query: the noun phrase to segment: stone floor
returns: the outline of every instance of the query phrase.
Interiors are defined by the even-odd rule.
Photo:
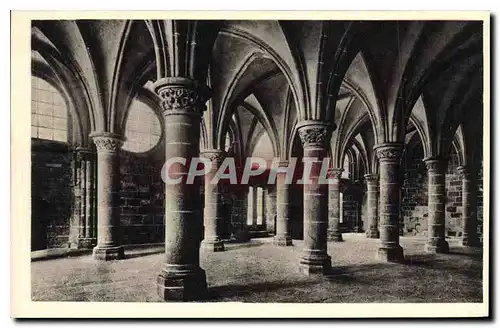
[[[226,252],[214,253],[201,252],[201,265],[206,270],[210,296],[208,301],[273,302],[482,302],[482,255],[476,251],[466,251],[459,247],[451,247],[451,253],[446,255],[430,255],[422,252],[424,240],[404,237],[400,241],[405,250],[406,264],[392,264],[377,262],[374,258],[378,240],[367,239],[361,234],[345,234],[343,243],[331,243],[327,246],[332,257],[333,275],[326,277],[306,277],[298,272],[298,259],[301,253],[302,241],[294,241],[294,246],[278,248],[272,245],[270,238],[255,239],[246,244],[226,244]],[[161,301],[156,294],[155,281],[162,265],[162,248],[153,248],[145,250],[128,251],[126,260],[107,262],[95,262],[89,255],[33,262],[31,266],[32,282],[32,299],[39,301],[105,301],[156,302]]]

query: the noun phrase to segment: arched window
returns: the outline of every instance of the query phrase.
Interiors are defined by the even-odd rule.
[[[344,171],[342,173],[341,177],[347,179],[349,179],[350,175],[350,164],[349,157],[346,153],[346,155],[344,155],[344,159],[343,166]]]
[[[226,135],[225,140],[225,145],[224,149],[226,152],[229,151],[229,150],[231,146],[231,139],[229,133],[229,131]]]
[[[31,124],[31,134],[32,138],[37,138],[64,142],[68,142],[68,109],[63,97],[57,89],[43,79],[32,76],[31,100],[31,111],[32,115]]]
[[[124,150],[137,153],[141,153],[149,151],[157,145],[161,137],[161,128],[159,119],[156,113],[144,102],[136,98],[132,102],[130,106],[125,129],[125,134],[126,140],[123,146]]]

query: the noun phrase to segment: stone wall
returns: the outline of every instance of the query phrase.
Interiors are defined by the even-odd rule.
[[[483,182],[484,184],[483,177],[483,171],[482,160],[481,162],[481,166],[479,170],[478,176],[477,193],[477,214],[478,234],[481,242],[483,242]]]
[[[462,179],[458,173],[457,169],[460,165],[458,156],[456,152],[453,152],[448,163],[448,167],[446,175],[446,183],[447,200],[445,209],[446,211],[446,236],[454,236],[461,237],[463,228],[462,211]]]
[[[404,179],[402,191],[402,203],[401,207],[402,215],[402,235],[408,235],[427,236],[427,222],[428,210],[427,206],[428,198],[427,170],[423,161],[424,155],[422,146],[419,144],[414,147],[407,150],[404,165]],[[457,169],[459,162],[457,153],[453,152],[448,163],[448,167],[446,175],[446,204],[445,208],[446,226],[446,236],[461,236],[462,232],[462,208],[461,179]]]
[[[121,219],[121,223],[123,234],[123,244],[135,244],[158,243],[163,242],[165,237],[164,224],[164,210],[165,186],[161,178],[161,170],[164,163],[161,159],[161,156],[138,154],[122,151],[120,157],[121,190],[120,195]]]
[[[32,139],[31,193],[31,250],[38,250],[48,248],[69,247],[70,221],[72,214],[73,193],[72,186],[72,151],[63,143],[38,139]]]

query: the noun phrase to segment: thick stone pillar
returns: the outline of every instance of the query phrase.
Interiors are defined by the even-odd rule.
[[[276,234],[273,240],[273,244],[280,246],[292,246],[292,239],[290,233],[290,206],[289,202],[290,196],[290,185],[286,183],[286,172],[282,172],[278,171],[276,178],[276,205],[277,209],[276,228]],[[278,167],[287,167],[290,163],[287,161],[281,161],[278,163]]]
[[[399,225],[400,205],[401,199],[400,190],[402,182],[400,172],[404,146],[399,143],[386,143],[374,147],[379,161],[379,197],[380,237],[380,246],[377,252],[377,258],[384,261],[391,262],[402,262],[404,259],[403,249],[399,244]]]
[[[251,196],[252,204],[252,230],[256,231],[258,230],[257,226],[258,206],[258,187],[255,186],[251,188],[252,198]]]
[[[447,165],[447,160],[440,158],[429,158],[424,160],[428,173],[428,220],[427,225],[428,227],[427,242],[424,248],[426,252],[439,253],[449,253],[449,245],[445,238],[445,204],[446,200],[445,185],[445,177]]]
[[[276,202],[276,190],[275,186],[269,186],[266,190],[266,199],[265,203],[266,211],[266,229],[270,236],[274,236],[275,234],[275,222],[277,213]]]
[[[97,152],[97,244],[93,251],[93,258],[99,260],[114,260],[124,258],[124,249],[122,245],[122,239],[120,225],[119,191],[120,187],[119,152],[123,144],[123,140],[121,136],[111,133],[104,132],[102,133],[92,133],[91,136],[96,146]],[[87,212],[86,215],[91,213]]]
[[[334,127],[322,121],[304,121],[299,123],[298,128],[299,135],[304,149],[304,162],[308,161],[311,166],[309,181],[304,181],[304,197],[303,201],[304,209],[304,247],[303,254],[300,261],[300,271],[306,274],[324,274],[330,272],[331,268],[331,259],[327,252],[328,207],[328,184],[319,181],[323,158],[327,155],[327,146],[330,141],[331,133]]]
[[[261,229],[265,230],[266,228],[266,209],[265,194],[265,190],[262,186],[257,189],[257,226]],[[260,218],[261,222],[259,225],[259,219]]]
[[[232,242],[246,242],[250,240],[248,231],[247,216],[247,207],[248,188],[244,191],[235,191],[235,197],[233,201],[233,207],[231,217],[231,226],[232,228],[230,240]]]
[[[222,163],[225,157],[225,152],[221,150],[206,150],[201,155],[209,159],[212,163],[211,170],[205,174],[204,204],[204,238],[202,244],[201,244],[203,248],[213,252],[224,251],[224,244],[220,234],[221,228],[224,221],[223,204],[222,195],[219,184],[212,184],[211,182]]]
[[[201,182],[201,177],[195,179],[193,184],[186,184],[186,177],[190,166],[177,163],[173,163],[165,174],[172,179],[181,178],[180,184],[166,183],[165,206],[165,260],[162,270],[157,279],[157,292],[165,300],[195,300],[205,297],[207,290],[205,271],[199,266],[200,246],[203,237],[203,226],[199,190]],[[208,88],[190,79],[176,77],[159,79],[155,84],[155,90],[161,100],[161,106],[165,119],[165,146],[166,160],[177,158],[185,159],[188,165],[192,159],[199,156],[200,125],[202,113],[205,108],[205,103],[209,96]]]
[[[378,192],[379,194],[378,185],[378,176],[375,174],[367,174],[364,176],[365,180],[367,189],[367,219],[369,228],[366,233],[367,238],[380,238],[380,233],[378,227]]]
[[[341,168],[336,168],[334,169],[329,169],[328,171],[330,180],[332,180],[328,186],[328,231],[327,233],[328,241],[340,242],[343,241],[342,235],[340,229],[340,185],[342,172],[345,171]]]
[[[477,232],[477,203],[476,192],[477,194],[476,176],[468,167],[462,166],[457,168],[462,180],[462,215],[463,223],[462,246],[467,247],[481,247]]]
[[[75,217],[76,230],[75,247],[81,249],[89,249],[96,245],[97,240],[94,234],[96,220],[95,215],[95,192],[94,185],[96,176],[95,175],[96,155],[90,149],[79,147],[75,150],[76,156],[75,188]]]

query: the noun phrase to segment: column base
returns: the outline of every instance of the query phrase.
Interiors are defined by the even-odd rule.
[[[340,231],[328,231],[327,234],[327,241],[337,242],[341,242],[343,241],[342,234]]]
[[[97,243],[97,239],[95,238],[81,238],[79,239],[78,239],[76,247],[78,248],[76,249],[92,249]]]
[[[273,244],[277,246],[291,246],[293,245],[292,238],[289,236],[275,236],[273,239]]]
[[[201,247],[205,250],[212,252],[221,252],[225,250],[224,246],[224,242],[221,240],[209,241],[203,240],[201,244]]]
[[[306,253],[300,260],[299,267],[299,271],[304,274],[307,275],[330,274],[331,270],[331,257],[326,254],[317,255]]]
[[[461,243],[463,247],[479,248],[483,247],[482,246],[478,238],[474,236],[466,235],[464,234],[462,238],[462,243]]]
[[[369,238],[377,239],[380,238],[380,234],[379,230],[375,229],[371,229],[366,232],[366,237]]]
[[[248,233],[249,232],[241,231],[237,233],[236,232],[232,233],[231,234],[229,241],[231,243],[242,243],[250,241],[250,237]]]
[[[404,260],[404,255],[402,247],[399,245],[395,246],[387,247],[389,246],[383,246],[379,247],[376,254],[376,258],[381,261],[388,262],[393,262],[402,263]]]
[[[449,245],[447,241],[443,239],[439,239],[437,240],[429,242],[427,242],[424,247],[424,251],[430,253],[440,253],[445,254],[449,253]]]
[[[124,258],[124,250],[123,246],[111,247],[107,247],[97,246],[93,248],[93,258],[96,260],[104,261],[125,259]]]
[[[163,272],[158,275],[157,280],[157,293],[164,301],[191,301],[202,300],[206,298],[208,294],[208,290],[206,280],[206,275],[203,269],[200,268],[194,272],[182,273],[175,273]]]

